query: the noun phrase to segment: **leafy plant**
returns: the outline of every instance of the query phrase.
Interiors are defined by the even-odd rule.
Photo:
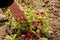
[[[27,6],[25,6],[25,4],[22,3],[21,0],[18,0],[18,3],[22,6],[27,17],[27,21],[26,24],[22,24],[17,22],[12,15],[11,11],[9,9],[6,11],[7,19],[10,19],[10,25],[12,30],[13,28],[14,33],[11,35],[7,35],[5,39],[6,40],[25,40],[23,39],[32,40],[36,40],[34,39],[38,40],[36,39],[41,40],[49,40],[46,38],[42,38],[41,36],[42,34],[41,33],[45,34],[45,36],[49,37],[47,36],[51,35],[52,31],[51,29],[52,29],[49,24],[49,21],[47,20],[48,16],[48,12],[44,10],[41,12],[35,12],[34,10],[30,10],[32,9]],[[33,13],[33,11],[34,11],[34,12]],[[16,35],[15,36],[15,34],[16,34]],[[24,6],[23,6],[23,5],[24,5]]]

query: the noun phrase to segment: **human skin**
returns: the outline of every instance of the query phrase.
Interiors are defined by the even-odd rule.
[[[11,0],[13,1],[7,0],[0,0],[0,5],[1,3],[0,8],[2,8],[3,9],[7,7],[10,9],[16,21],[20,22],[21,23],[26,23],[26,16],[22,7],[21,8],[21,4],[20,6],[16,1],[17,0]],[[4,3],[3,4],[3,2],[4,2]]]
[[[22,7],[21,8],[21,4],[20,6],[16,1],[17,0],[14,0],[13,4],[10,6],[9,7],[9,8],[12,12],[14,17],[18,22],[22,23],[26,23],[26,14],[25,16],[24,11]]]

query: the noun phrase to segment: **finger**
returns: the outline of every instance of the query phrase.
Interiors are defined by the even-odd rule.
[[[18,16],[16,20],[21,23],[25,23],[25,21],[21,15],[19,18]]]
[[[27,19],[25,14],[22,14],[24,20],[26,21]]]
[[[23,23],[24,22],[25,24],[25,21],[21,13],[20,15],[14,15],[15,20],[16,20],[21,23]]]
[[[26,23],[26,22],[23,16],[20,16],[20,22],[22,23]]]

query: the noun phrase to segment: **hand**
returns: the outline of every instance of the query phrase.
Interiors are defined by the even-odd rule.
[[[15,1],[14,2],[9,8],[12,12],[14,17],[18,22],[22,23],[26,23],[26,14],[25,16],[24,11],[22,7]]]

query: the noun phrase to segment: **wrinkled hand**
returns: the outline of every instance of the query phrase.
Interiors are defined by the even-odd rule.
[[[22,23],[26,23],[26,14],[25,16],[24,11],[22,7],[15,1],[14,2],[9,8],[12,12],[14,17],[18,22]]]

